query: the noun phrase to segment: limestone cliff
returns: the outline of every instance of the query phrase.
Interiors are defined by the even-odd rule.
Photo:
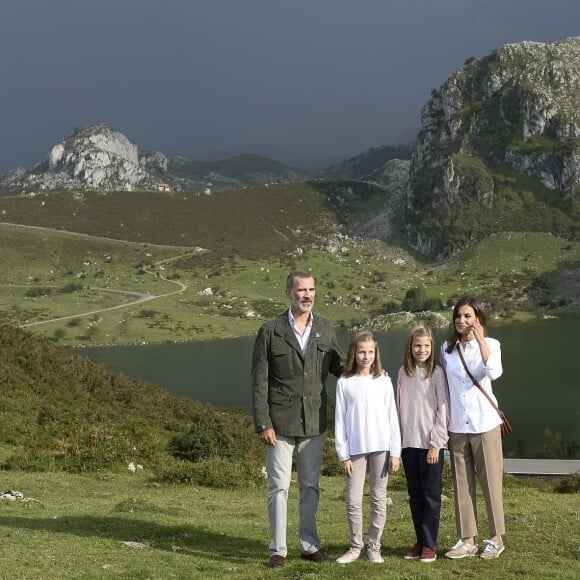
[[[413,150],[405,211],[406,232],[412,244],[424,254],[441,259],[458,251],[471,241],[499,230],[550,231],[558,235],[574,237],[576,233],[580,193],[580,36],[553,43],[525,42],[503,46],[482,59],[470,59],[437,90],[422,111],[422,126]]]
[[[167,159],[163,154],[156,152],[140,152],[138,147],[122,134],[106,125],[93,125],[75,130],[61,142],[53,146],[48,155],[30,172],[21,171],[11,172],[5,176],[3,185],[24,191],[64,189],[62,190],[79,189],[125,190],[154,189],[167,169]]]
[[[301,174],[277,162],[255,155],[240,155],[226,160],[210,162],[195,162],[182,157],[167,158],[162,152],[140,150],[138,146],[121,133],[104,124],[99,124],[76,129],[61,142],[53,146],[48,155],[29,172],[20,167],[0,176],[0,194],[11,195],[34,192],[41,190],[166,190],[208,191],[211,186],[219,188],[292,181],[304,178]]]

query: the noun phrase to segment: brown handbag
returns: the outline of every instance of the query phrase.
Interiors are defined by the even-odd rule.
[[[501,436],[503,437],[511,434],[513,430],[508,417],[504,412],[500,410],[488,394],[479,383],[468,369],[460,347],[459,341],[457,344],[457,350],[463,365],[468,375],[473,382],[475,386],[479,388],[479,389],[487,399],[499,415],[502,421],[500,426]]]

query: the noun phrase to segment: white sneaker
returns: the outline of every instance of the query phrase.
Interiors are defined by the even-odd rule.
[[[485,547],[483,551],[480,555],[481,558],[486,559],[493,559],[498,557],[505,549],[505,547],[502,540],[497,541],[489,540],[484,540]]]
[[[461,539],[460,539],[450,551],[446,552],[445,556],[452,559],[458,559],[466,557],[471,557],[476,555],[478,550],[477,545],[468,543]]]
[[[367,557],[370,562],[375,563],[383,563],[384,559],[382,558],[380,549],[380,545],[371,543],[369,543],[367,549]]]
[[[343,555],[336,559],[336,563],[341,564],[346,564],[351,563],[359,559],[361,555],[362,549],[356,548],[351,546]]]

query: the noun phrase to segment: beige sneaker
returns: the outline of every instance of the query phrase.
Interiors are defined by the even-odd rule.
[[[468,543],[461,539],[453,546],[453,547],[450,551],[446,552],[445,556],[452,559],[458,559],[466,557],[472,557],[476,555],[478,550],[477,545]]]
[[[502,540],[497,541],[489,540],[484,540],[485,547],[483,551],[480,555],[481,558],[486,559],[493,559],[499,557],[501,553],[505,550],[505,547]]]
[[[375,563],[380,563],[378,564],[385,562],[381,555],[381,550],[380,545],[371,543],[369,543],[367,549],[367,557],[370,562]]]
[[[356,548],[351,546],[343,555],[336,559],[336,563],[341,564],[346,564],[351,563],[359,559],[361,555],[362,549]]]

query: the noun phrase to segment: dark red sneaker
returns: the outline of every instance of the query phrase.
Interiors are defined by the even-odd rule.
[[[418,543],[416,543],[410,551],[405,554],[404,559],[408,560],[412,560],[419,559],[421,555],[422,550],[422,546]]]
[[[435,561],[437,557],[435,549],[432,547],[423,547],[421,551],[420,560],[422,562],[431,562]]]

